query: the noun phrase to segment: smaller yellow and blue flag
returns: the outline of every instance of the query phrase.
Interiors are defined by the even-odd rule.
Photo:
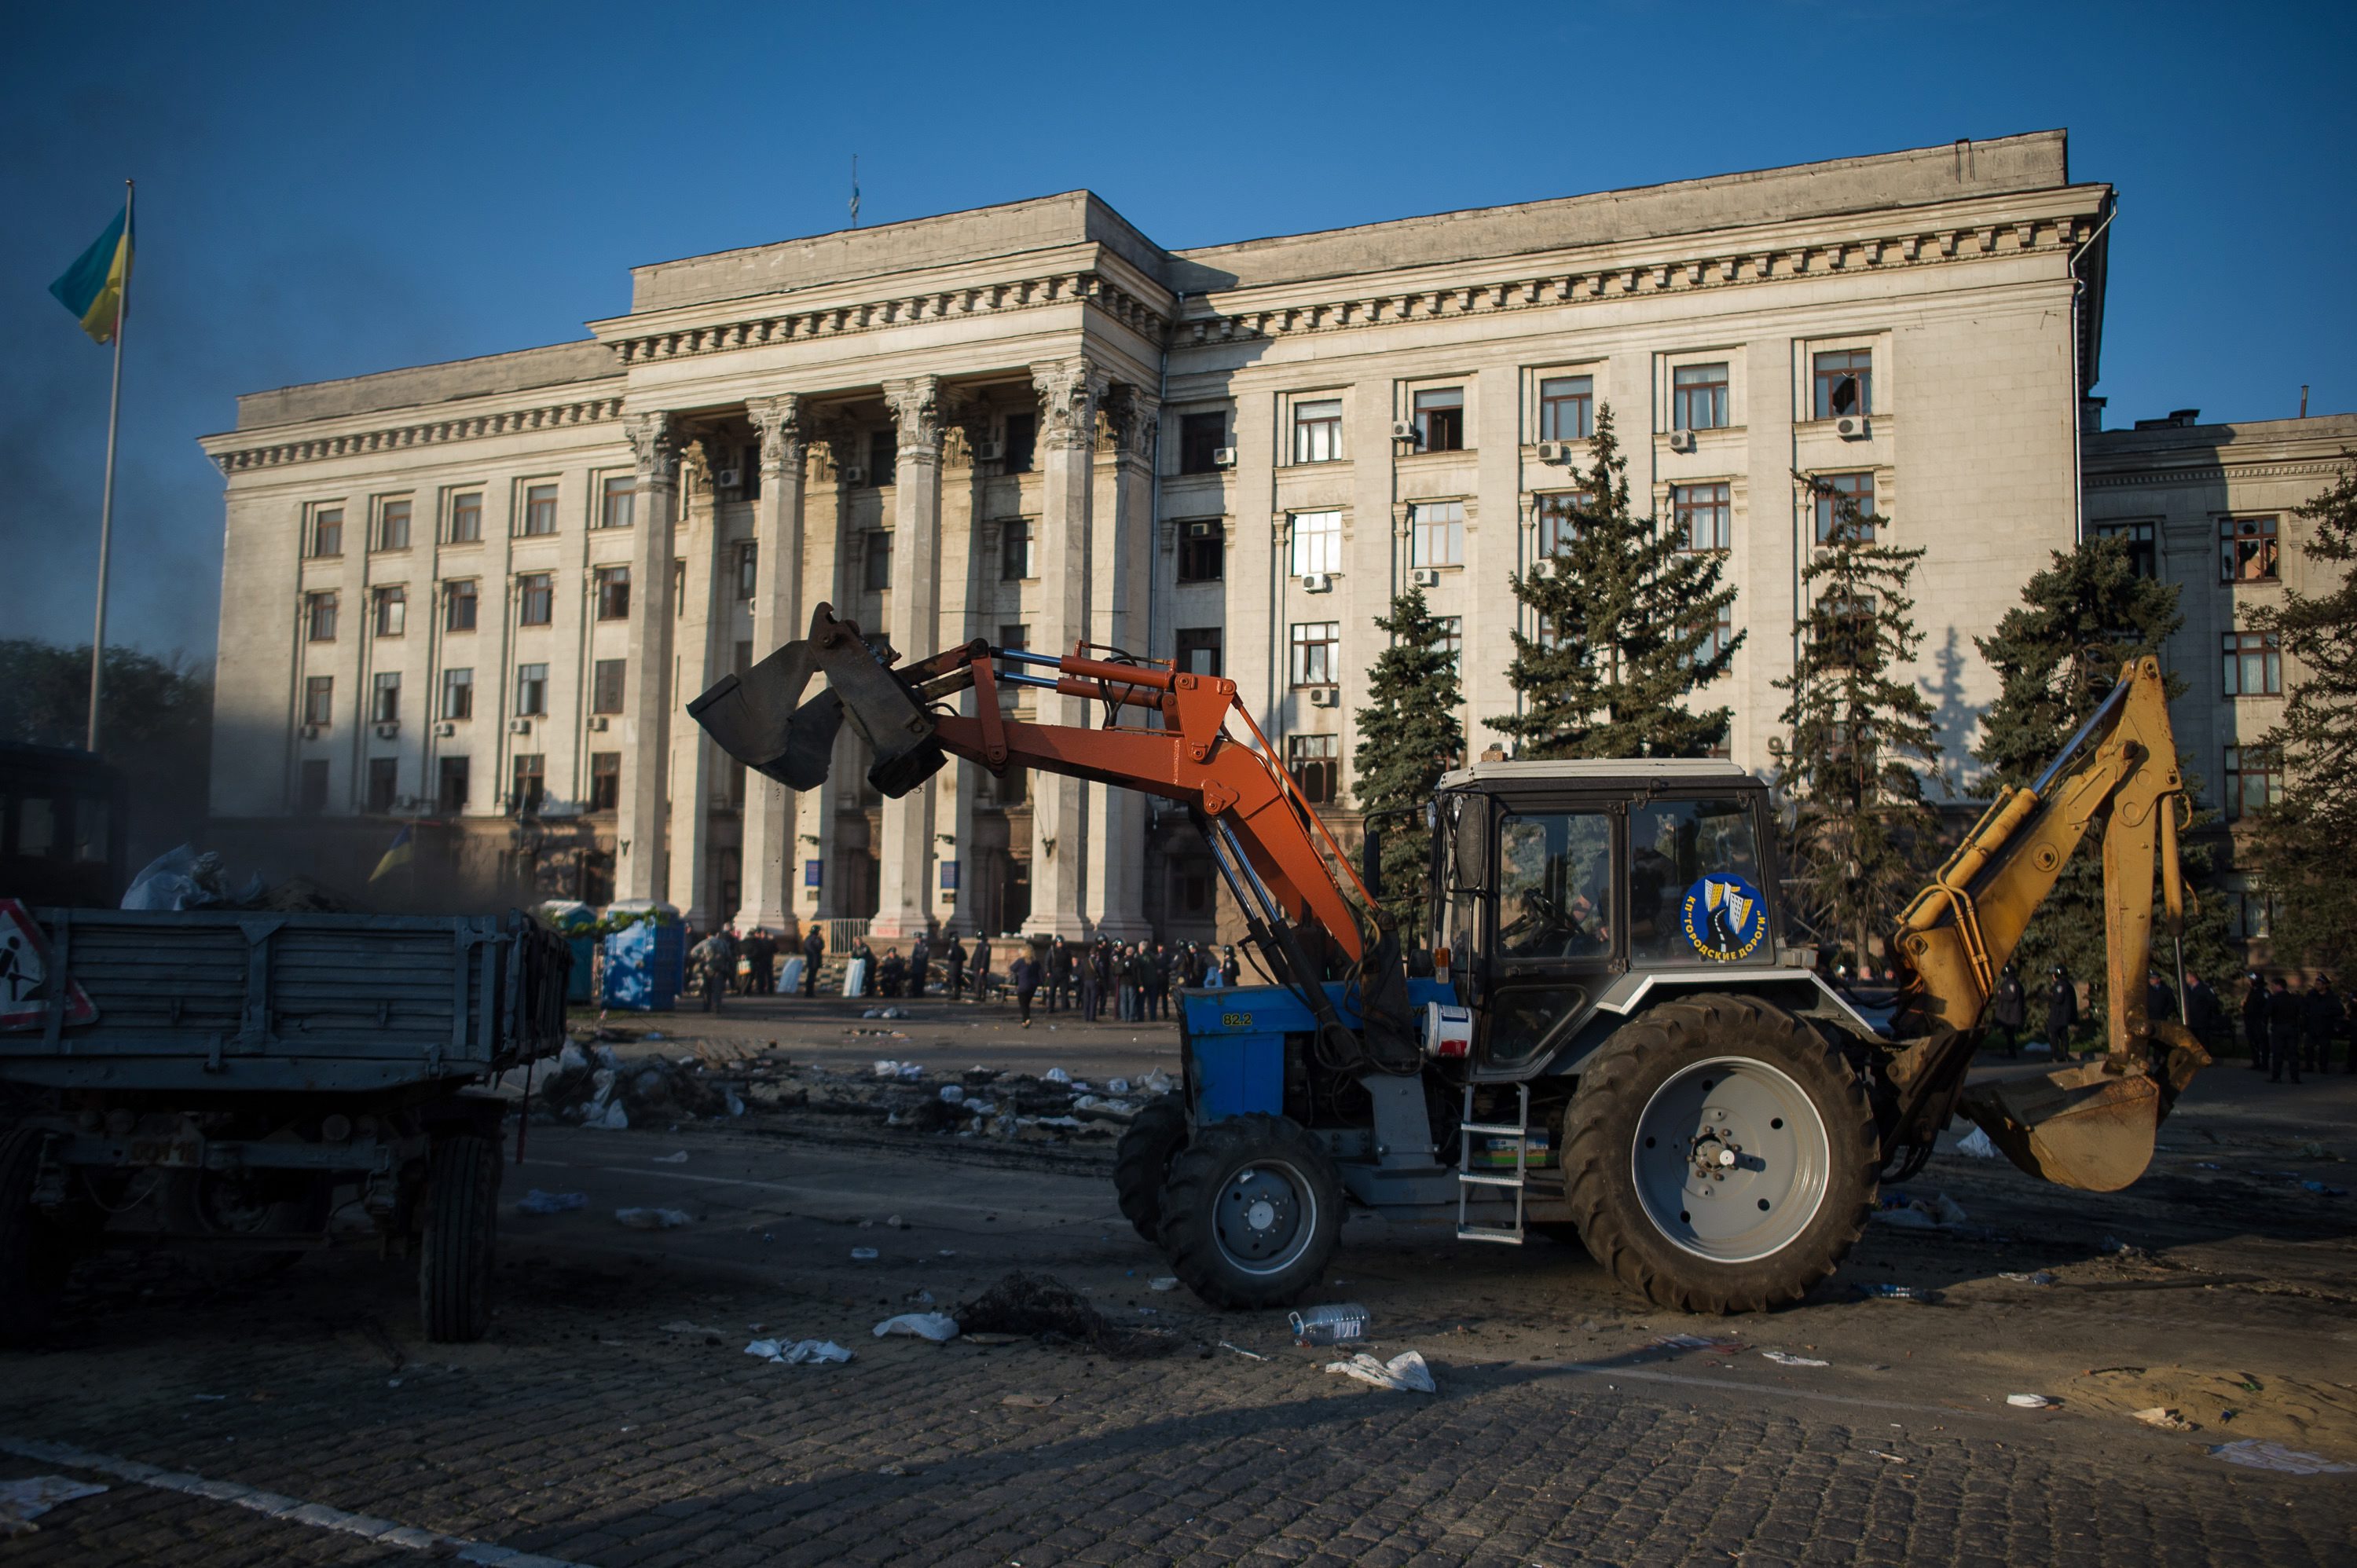
[[[402,866],[410,864],[413,858],[413,842],[412,828],[404,824],[380,860],[369,879],[371,883],[382,878]]]
[[[102,234],[50,287],[52,295],[80,319],[83,330],[97,343],[111,342],[121,329],[124,295],[131,272],[133,254],[133,232],[128,210],[118,213]]]

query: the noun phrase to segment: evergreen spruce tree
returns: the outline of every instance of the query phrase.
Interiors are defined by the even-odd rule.
[[[2000,693],[1985,716],[1975,757],[1988,770],[1983,787],[2030,785],[2116,683],[2121,667],[2131,658],[2159,655],[2164,642],[2181,624],[2177,587],[2137,575],[2122,541],[2092,537],[2069,553],[2054,552],[2050,567],[2025,584],[2022,605],[2007,613],[1992,636],[1976,639],[1977,648],[2000,678]],[[2090,985],[2095,1015],[2104,1008],[2105,936],[2099,836],[2093,829],[2026,930],[2015,961],[2033,997],[2039,994],[2058,963]],[[2227,935],[2223,902],[2212,886],[2211,848],[2187,833],[2179,838],[2182,868],[2198,903],[2187,920],[2186,964],[2214,984],[2241,970],[2241,954]],[[2155,923],[2155,961],[2166,975],[2174,961],[2163,926]],[[2199,799],[2202,783],[2180,752],[2179,764],[2190,794]],[[2182,679],[2169,674],[2166,690],[2172,702],[2185,691]],[[2196,813],[2195,831],[2215,820],[2215,813]]]
[[[1633,510],[1609,408],[1598,408],[1587,489],[1548,569],[1512,575],[1512,591],[1535,616],[1536,637],[1515,630],[1509,679],[1523,699],[1523,711],[1488,721],[1516,742],[1516,755],[1530,759],[1701,756],[1724,742],[1731,717],[1726,705],[1691,714],[1682,700],[1727,671],[1741,634],[1719,644],[1715,625],[1737,592],[1721,585],[1723,561],[1714,550],[1688,551],[1675,531]]]
[[[1426,912],[1425,898],[1429,836],[1423,811],[1443,773],[1464,756],[1464,736],[1458,714],[1462,697],[1457,657],[1440,645],[1447,627],[1430,612],[1421,588],[1395,596],[1389,616],[1375,622],[1391,639],[1369,672],[1369,705],[1357,710],[1354,799],[1366,813],[1405,809],[1406,818],[1380,824],[1383,904],[1398,920],[1404,944],[1422,939]]]
[[[2252,616],[2253,628],[2278,634],[2285,660],[2298,672],[2288,685],[2284,717],[2255,750],[2286,769],[2282,801],[2259,812],[2251,848],[2260,883],[2278,902],[2271,935],[2276,958],[2330,969],[2345,981],[2357,970],[2357,926],[2348,914],[2349,856],[2357,841],[2357,475],[2347,476],[2298,513],[2313,525],[2302,552],[2323,577],[2338,567],[2339,585],[2319,596],[2287,591],[2280,605]]]
[[[1907,587],[1921,551],[1878,542],[1879,517],[1862,518],[1846,502],[1841,525],[1802,573],[1806,608],[1797,628],[1801,647],[1791,676],[1774,683],[1792,695],[1780,721],[1791,731],[1778,784],[1791,810],[1787,863],[1798,893],[1824,935],[1846,938],[1861,972],[1870,963],[1870,937],[1886,931],[1940,855],[1940,812],[1923,794],[1923,780],[1940,757],[1932,705],[1914,682],[1892,671],[1913,659],[1921,644]]]

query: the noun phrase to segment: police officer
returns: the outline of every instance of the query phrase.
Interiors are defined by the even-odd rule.
[[[2027,1001],[2026,991],[2014,966],[2007,963],[1993,997],[1990,1009],[1992,1027],[2004,1032],[2006,1056],[2009,1059],[2018,1058],[2019,1037],[2027,1024]]]
[[[2300,1036],[2304,1012],[2301,998],[2290,992],[2285,978],[2279,974],[2273,980],[2267,994],[2266,1013],[2271,1068],[2269,1082],[2281,1082],[2287,1062],[2295,1086],[2300,1082]]]
[[[2065,1059],[2072,1056],[2070,1036],[2079,1018],[2079,1007],[2075,987],[2065,966],[2057,964],[2047,993],[2046,1030],[2055,1058]]]
[[[2338,1032],[2343,1014],[2328,977],[2320,974],[2311,979],[2302,1003],[2302,1022],[2309,1070],[2322,1072],[2329,1068],[2332,1036]]]
[[[2268,989],[2261,974],[2254,970],[2246,974],[2246,992],[2243,1008],[2243,1027],[2254,1070],[2266,1070],[2269,1063],[2267,1026]]]

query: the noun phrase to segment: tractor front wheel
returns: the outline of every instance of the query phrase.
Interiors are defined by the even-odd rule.
[[[1114,1176],[1120,1209],[1142,1238],[1150,1243],[1160,1242],[1160,1202],[1175,1158],[1188,1140],[1188,1122],[1184,1101],[1175,1093],[1153,1099],[1139,1111],[1118,1141]]]
[[[1162,1197],[1159,1236],[1178,1277],[1203,1300],[1218,1307],[1257,1308],[1289,1305],[1320,1280],[1340,1242],[1342,1195],[1338,1173],[1324,1151],[1300,1125],[1283,1116],[1253,1113],[1208,1123],[1175,1159]]]

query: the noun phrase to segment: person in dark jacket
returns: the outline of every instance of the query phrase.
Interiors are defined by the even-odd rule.
[[[2148,970],[2147,1004],[2148,1019],[2155,1021],[2171,1021],[2176,1019],[2176,995],[2157,969]]]
[[[756,928],[744,943],[743,951],[748,966],[745,991],[749,995],[773,995],[776,989],[777,940],[763,928]]]
[[[806,998],[814,998],[819,972],[826,947],[822,927],[813,919],[802,945],[805,966],[803,973],[802,993]]]
[[[887,998],[899,999],[903,996],[908,976],[908,961],[900,955],[896,946],[888,949],[879,966],[877,975],[881,994]]]
[[[2309,1070],[2319,1072],[2329,1069],[2331,1043],[2342,1022],[2342,1009],[2327,976],[2313,976],[2302,999],[2302,1017],[2304,1039]]]
[[[973,988],[976,1002],[987,1001],[992,955],[992,947],[986,937],[978,937],[972,957],[974,972]]]
[[[2064,966],[2056,965],[2047,993],[2046,1032],[2055,1056],[2059,1060],[2072,1056],[2070,1036],[2080,1016],[2075,985]]]
[[[2268,989],[2266,1013],[2270,1061],[2270,1082],[2282,1082],[2284,1069],[2288,1064],[2293,1084],[2300,1083],[2300,1038],[2304,1011],[2301,998],[2291,992],[2284,976],[2276,975]]]
[[[862,997],[873,997],[877,993],[879,982],[878,967],[874,954],[864,935],[854,938],[848,955],[849,961],[855,964],[864,963],[860,986],[857,994]]]
[[[1224,948],[1220,966],[1225,986],[1235,987],[1240,982],[1241,967],[1233,944],[1228,944]]]
[[[921,997],[926,992],[932,955],[930,942],[925,936],[920,934],[914,941],[909,961],[910,988],[909,993],[911,997]]]
[[[952,930],[945,952],[945,994],[949,1000],[955,1001],[962,997],[964,984],[964,974],[968,960],[968,953],[960,938]]]
[[[1170,995],[1175,961],[1167,945],[1156,943],[1150,961],[1151,977],[1149,983],[1149,1013],[1155,1019],[1168,1020],[1170,1015]]]
[[[2266,1070],[2269,1064],[2266,1025],[2268,991],[2263,977],[2255,971],[2246,975],[2246,992],[2243,1008],[2243,1025],[2245,1042],[2251,1057],[2251,1066],[2254,1070]]]
[[[1990,1010],[1992,1029],[2003,1032],[2006,1056],[2010,1059],[2018,1058],[2019,1039],[2027,1022],[2027,1001],[2026,991],[2014,966],[2007,964],[1991,1000]]]
[[[1047,1011],[1051,1015],[1060,1010],[1068,1010],[1071,1004],[1071,990],[1073,976],[1073,958],[1071,946],[1059,935],[1050,941],[1046,962]]]
[[[1031,1011],[1035,993],[1039,987],[1042,966],[1027,950],[1016,959],[1009,975],[1016,992],[1022,1026],[1028,1028],[1032,1023]]]
[[[2185,978],[2186,1026],[2204,1047],[2215,1056],[2220,1047],[2223,1023],[2223,1015],[2216,993],[2203,983],[2198,973],[2188,972]]]
[[[1084,1022],[1093,1024],[1101,1019],[1104,996],[1109,984],[1108,944],[1101,938],[1085,954],[1082,961],[1082,1004]]]

